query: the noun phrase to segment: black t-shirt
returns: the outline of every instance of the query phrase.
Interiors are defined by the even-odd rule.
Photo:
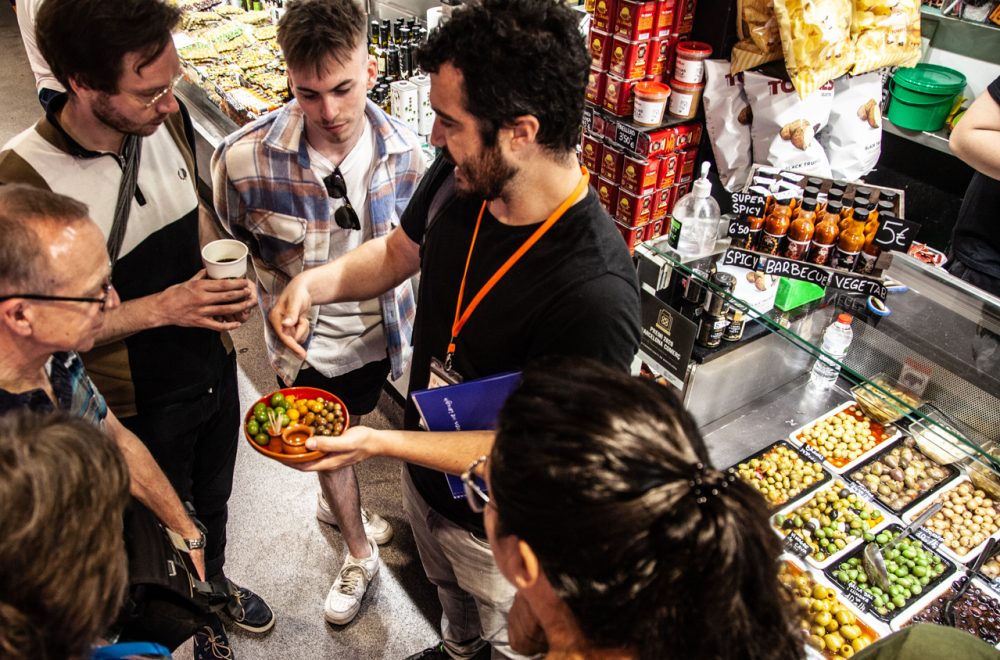
[[[523,368],[530,360],[549,355],[586,356],[615,368],[627,370],[639,345],[639,298],[636,272],[623,240],[591,189],[585,199],[572,206],[493,288],[470,317],[457,339],[453,367],[466,380]],[[444,359],[451,332],[459,286],[482,200],[452,196],[425,230],[427,213],[439,184],[451,173],[451,165],[440,159],[430,168],[400,221],[410,239],[421,244],[421,276],[413,340],[414,350],[409,391],[427,388],[431,358]],[[487,211],[484,215],[466,280],[463,308],[502,264],[536,230],[538,225],[512,227],[499,222]],[[436,511],[473,532],[482,533],[482,516],[471,512],[464,500],[453,500],[442,473],[412,465],[408,466],[417,490]],[[405,428],[418,429],[419,417],[411,401],[406,404]]]
[[[994,278],[1000,280],[1000,206],[1000,182],[977,171],[973,176],[962,204],[953,234],[952,245],[953,254],[968,266]],[[988,88],[989,95],[1000,106],[1000,78],[996,78]]]

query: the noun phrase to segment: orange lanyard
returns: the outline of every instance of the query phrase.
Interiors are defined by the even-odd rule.
[[[487,200],[482,203],[468,252],[467,259],[460,286],[450,340],[445,361],[445,368],[451,369],[453,356],[456,350],[456,340],[462,328],[482,300],[520,259],[562,216],[589,183],[589,175],[586,167],[581,167],[582,178],[573,191],[559,206],[487,281],[470,302],[464,312],[461,311],[467,274],[483,216],[487,206]]]

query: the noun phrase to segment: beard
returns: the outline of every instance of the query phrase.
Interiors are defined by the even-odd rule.
[[[464,163],[460,164],[455,160],[445,146],[444,151],[445,157],[459,168],[462,179],[456,178],[456,190],[465,196],[478,199],[493,200],[500,197],[508,183],[517,174],[517,169],[505,161],[498,145],[494,145],[485,149],[477,156]]]
[[[142,123],[131,120],[114,107],[108,94],[101,94],[94,105],[93,110],[95,117],[107,126],[123,134],[130,135],[136,135],[140,137],[146,137],[153,134],[166,119],[168,115],[159,115],[155,121]]]

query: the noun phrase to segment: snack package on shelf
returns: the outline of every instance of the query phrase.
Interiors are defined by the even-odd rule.
[[[830,163],[823,147],[815,136],[828,124],[834,99],[834,82],[828,82],[804,98],[800,97],[791,83],[753,71],[748,71],[744,74],[744,90],[753,114],[751,129],[752,147],[755,161],[786,170],[827,178],[831,177]]]
[[[882,119],[879,105],[882,97],[882,74],[876,71],[856,76],[843,76],[834,81],[834,103],[831,111],[829,123],[819,136],[819,140],[825,149],[828,157],[833,179],[856,180],[866,175],[876,164],[881,153]]]
[[[707,129],[714,154],[720,179],[727,190],[734,191],[740,189],[748,176],[753,163],[751,148],[751,113],[749,104],[743,90],[743,74],[731,74],[729,60],[705,60],[705,87],[703,95]]]
[[[919,60],[921,55],[920,0],[853,0],[853,11],[851,27],[851,35],[855,45],[855,59],[852,73],[857,75],[888,66],[913,67]]]
[[[787,71],[800,97],[805,98],[824,85],[850,71],[854,63],[854,48],[851,39],[852,13],[852,0],[774,0],[774,9],[778,22]]]
[[[739,0],[737,12],[737,31],[739,40],[732,49],[731,60],[731,73],[735,74],[782,58],[781,38],[776,17],[770,0]]]

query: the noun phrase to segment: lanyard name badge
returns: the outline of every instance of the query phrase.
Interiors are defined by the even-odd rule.
[[[589,173],[585,167],[581,167],[581,179],[572,192],[534,232],[524,242],[489,279],[475,295],[463,312],[462,307],[465,290],[466,279],[481,223],[488,202],[484,200],[478,215],[472,239],[469,248],[458,295],[450,340],[444,362],[435,358],[431,359],[428,389],[457,384],[463,381],[461,375],[454,370],[453,363],[456,347],[456,341],[464,325],[482,300],[521,258],[564,214],[573,204],[589,183]]]

